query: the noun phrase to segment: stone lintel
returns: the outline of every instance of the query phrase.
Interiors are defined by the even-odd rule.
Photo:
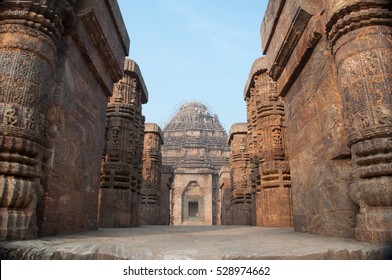
[[[111,96],[114,83],[121,79],[124,73],[124,57],[128,55],[130,42],[118,5],[115,1],[108,0],[100,1],[87,0],[85,1],[78,1],[74,8],[76,13],[76,24],[66,34],[71,36],[87,60],[92,71],[100,84],[106,92],[107,96]]]
[[[245,98],[250,97],[250,90],[253,86],[254,88],[254,78],[255,76],[267,71],[266,60],[266,58],[264,57],[259,57],[259,58],[255,60],[252,66],[246,85],[244,91],[244,99],[247,99]]]
[[[230,130],[228,140],[228,144],[230,145],[233,139],[235,134],[247,134],[248,130],[247,123],[236,123],[232,125]]]
[[[322,10],[322,1],[316,0],[289,0],[285,1],[281,0],[274,4],[271,3],[276,1],[270,1],[270,5],[267,8],[266,14],[261,29],[261,36],[263,44],[263,54],[267,54],[267,68],[272,78],[276,81],[280,76],[296,46],[312,16],[321,14]],[[272,32],[276,29],[281,31],[279,32]],[[267,28],[274,28],[269,32]]]
[[[140,86],[141,92],[141,98],[142,104],[146,104],[148,101],[148,91],[139,67],[137,63],[133,60],[129,58],[126,58],[124,68],[125,73],[136,78],[138,81]]]
[[[163,134],[161,128],[155,123],[145,123],[145,130],[144,128],[145,133],[153,133],[158,135],[162,146],[163,143],[164,144],[163,138]]]

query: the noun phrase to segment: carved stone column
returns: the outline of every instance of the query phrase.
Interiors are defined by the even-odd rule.
[[[255,155],[252,157],[260,160],[259,164],[255,165],[259,168],[258,172],[262,178],[255,182],[256,195],[255,200],[256,225],[263,226],[276,226],[287,227],[293,225],[292,218],[292,202],[290,172],[287,154],[286,135],[284,104],[282,99],[278,95],[276,89],[276,83],[268,76],[264,58],[258,58],[253,65],[245,91],[245,98],[247,102],[248,111],[252,111],[250,119],[248,116],[248,125],[252,122],[250,134],[253,140],[253,146],[252,151]]]
[[[247,123],[241,123],[239,124],[235,124],[231,127],[229,139],[229,143],[231,147],[230,168],[231,166],[232,198],[232,224],[237,225],[252,225],[253,216],[252,215],[252,197],[253,191],[248,183],[249,157],[247,150]]]
[[[65,24],[72,24],[73,14],[72,3],[65,1],[21,1],[0,2],[0,153],[0,240],[32,238],[37,235],[36,212],[36,206],[43,193],[45,181],[45,169],[49,155],[48,151],[47,124],[46,116],[54,86],[54,73],[56,65],[57,52]]]
[[[137,211],[139,204],[139,194],[141,182],[140,177],[141,169],[141,153],[142,155],[140,140],[142,136],[140,130],[141,124],[141,109],[142,103],[147,103],[147,94],[139,68],[134,61],[127,59],[124,67],[125,75],[119,82],[115,84],[113,95],[110,99],[107,110],[107,130],[106,135],[107,139],[103,165],[102,170],[100,196],[100,227],[127,227],[137,225]]]
[[[156,124],[148,123],[145,124],[143,158],[143,176],[144,180],[141,192],[141,197],[139,213],[139,220],[141,225],[158,225],[160,220],[161,192],[161,173],[162,165],[161,146],[163,143],[161,128]]]
[[[345,112],[345,124],[348,137],[348,144],[351,150],[353,171],[350,193],[352,199],[360,207],[355,232],[356,239],[378,243],[392,243],[392,91],[392,17],[391,4],[389,0],[370,1],[358,1],[350,0],[344,1],[328,0],[326,6],[327,30],[336,64]]]

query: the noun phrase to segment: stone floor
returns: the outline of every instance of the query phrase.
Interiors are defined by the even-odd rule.
[[[100,229],[94,232],[49,237],[33,240],[22,241],[0,242],[0,259],[135,259],[139,260],[164,259],[168,260],[179,259],[273,259],[388,259],[392,259],[392,246],[386,246],[374,245],[349,239],[336,238],[306,234],[294,232],[292,228],[277,229],[242,226],[192,226],[177,226],[173,227],[151,226],[145,226],[137,228],[111,229]]]

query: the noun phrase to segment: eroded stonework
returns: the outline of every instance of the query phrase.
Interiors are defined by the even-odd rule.
[[[56,1],[9,1],[0,2],[0,141],[1,145],[0,158],[0,239],[15,239],[32,238],[38,235],[48,235],[97,229],[98,192],[100,157],[103,142],[104,120],[107,98],[111,93],[112,84],[122,76],[123,60],[128,51],[129,41],[121,16],[117,18],[119,9],[116,3],[85,1],[60,0]],[[107,26],[116,32],[109,33]]]
[[[229,135],[229,140],[228,142],[231,148],[230,159],[232,194],[232,203],[231,208],[232,224],[237,225],[252,225],[254,217],[253,194],[253,190],[249,179],[250,167],[250,159],[248,151],[248,134],[247,123],[238,123],[232,125]]]
[[[250,156],[249,181],[250,187],[255,191],[254,198],[255,224],[259,226],[271,227],[275,226],[284,227],[289,227],[293,225],[292,212],[292,198],[291,189],[290,170],[287,151],[287,134],[283,99],[277,95],[276,83],[267,75],[266,62],[265,58],[259,58],[254,64],[251,71],[248,82],[245,88],[245,99],[247,103],[248,119],[248,152]]]
[[[146,123],[144,133],[143,167],[143,185],[141,191],[141,197],[139,211],[139,217],[140,225],[157,225],[161,224],[161,196],[162,198],[161,190],[162,162],[161,147],[163,143],[163,136],[160,127],[156,124],[150,123]]]
[[[115,84],[113,94],[109,101],[107,110],[106,143],[102,166],[102,171],[100,189],[100,201],[99,222],[101,227],[124,227],[135,226],[139,224],[139,208],[143,177],[142,176],[142,160],[144,136],[144,118],[142,115],[142,104],[146,103],[148,99],[148,94],[138,65],[132,59],[125,59],[124,76],[119,82]]]
[[[314,0],[269,1],[261,32],[267,72],[277,84],[277,93],[284,98],[287,122],[288,149],[293,197],[294,225],[297,231],[355,238],[359,240],[377,243],[392,243],[392,179],[391,160],[392,110],[391,95],[392,63],[391,6],[388,0],[373,1],[337,0],[318,1]]]

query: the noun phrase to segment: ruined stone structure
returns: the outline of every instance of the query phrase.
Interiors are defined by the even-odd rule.
[[[232,225],[232,191],[231,174],[231,170],[229,166],[223,166],[219,173],[219,190],[220,192],[218,196],[218,209],[220,209],[221,214],[218,218],[217,225]]]
[[[392,95],[391,91],[392,77],[392,15],[390,0],[328,0],[324,1],[308,0],[275,0],[269,2],[261,30],[263,50],[267,72],[277,84],[277,94],[284,98],[287,122],[288,150],[291,172],[291,181],[293,197],[294,224],[297,231],[355,238],[376,243],[392,243],[392,237]]]
[[[123,61],[128,52],[129,40],[116,1],[84,1],[64,0],[18,1],[9,0],[0,2],[0,205],[0,240],[32,238],[38,236],[92,230],[97,228],[98,197],[100,160],[103,144],[107,98],[111,95],[113,83],[121,78],[123,71]]]
[[[173,179],[171,193],[171,224],[178,225],[208,225],[217,224],[221,214],[218,205],[219,186],[218,181],[219,171],[223,165],[228,165],[229,147],[226,143],[227,139],[227,135],[216,116],[211,115],[205,105],[195,102],[182,105],[178,113],[170,121],[165,127],[163,132],[165,143],[162,147],[162,165],[173,169]]]
[[[162,165],[161,146],[163,143],[163,136],[160,128],[157,124],[151,123],[145,123],[144,139],[143,162],[143,177],[144,179],[141,191],[141,199],[139,207],[139,220],[141,225],[157,225],[161,224],[161,218],[160,214],[161,206],[161,173]]]
[[[293,226],[292,211],[292,199],[291,190],[290,171],[287,152],[287,134],[285,120],[284,104],[282,98],[277,95],[276,84],[268,75],[265,63],[265,58],[259,58],[254,62],[245,90],[245,99],[247,103],[248,121],[248,138],[247,140],[250,163],[248,175],[248,186],[254,190],[254,224],[259,226],[272,227],[276,226],[281,227],[288,227]]]
[[[250,159],[248,151],[248,136],[247,123],[238,123],[232,125],[229,135],[228,142],[231,148],[230,157],[230,167],[231,171],[230,176],[232,188],[232,204],[231,208],[232,218],[232,224],[237,225],[252,225],[254,216],[253,209],[254,209],[253,202],[253,191],[251,186],[249,183]]]
[[[106,134],[106,141],[105,150],[103,158],[100,191],[100,200],[99,223],[100,227],[126,227],[138,225],[138,214],[140,199],[140,193],[142,185],[142,152],[144,132],[144,118],[142,115],[142,105],[148,102],[148,93],[138,65],[132,59],[126,59],[124,69],[124,77],[118,82],[114,86],[113,94],[109,101],[107,109]]]

